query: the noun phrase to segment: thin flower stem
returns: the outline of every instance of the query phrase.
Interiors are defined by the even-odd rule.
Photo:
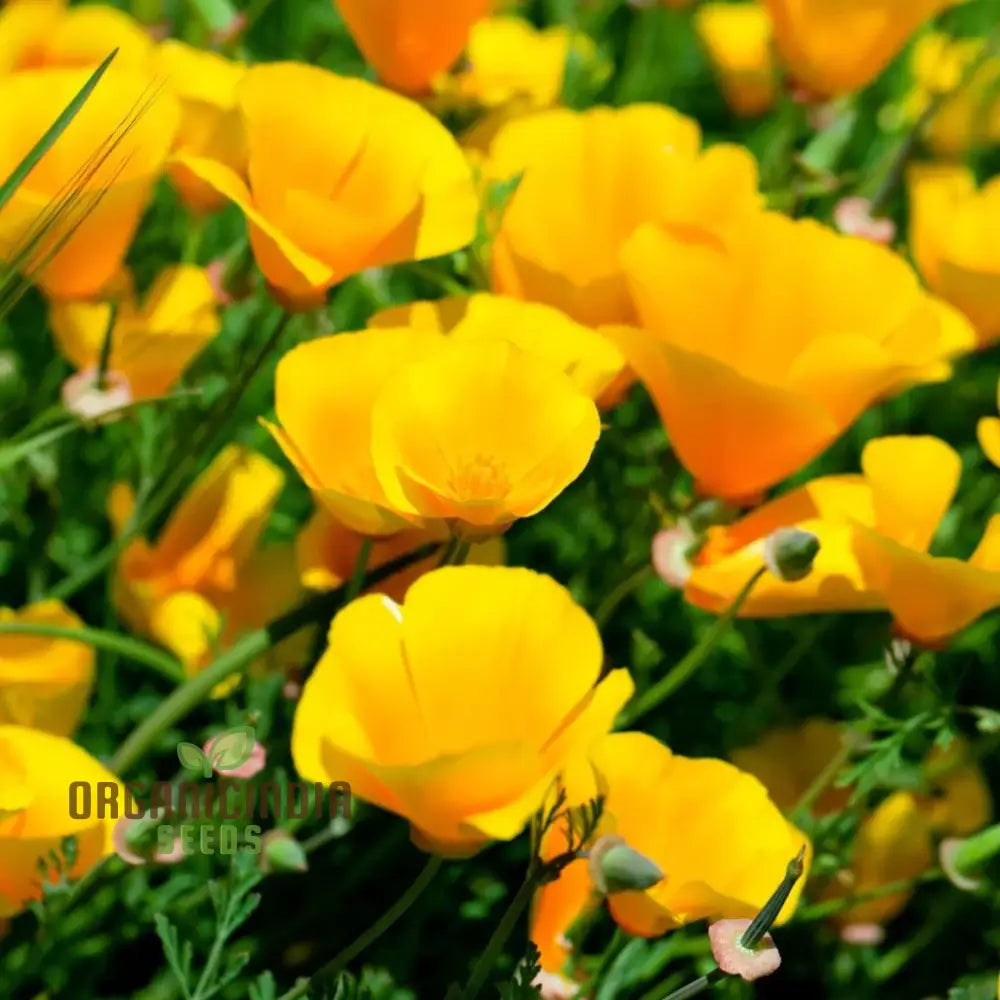
[[[664,997],[663,1000],[688,1000],[699,995],[708,990],[711,985],[725,977],[725,973],[720,969],[716,968],[707,974],[697,979]]]
[[[545,870],[545,866],[534,863],[514,898],[511,902],[478,960],[461,995],[461,1000],[474,1000],[484,986],[506,943],[523,913],[530,903],[539,884],[539,876]]]
[[[234,675],[242,675],[252,662],[270,648],[306,626],[329,619],[343,602],[346,586],[314,596],[260,629],[247,633],[206,668],[177,688],[148,715],[125,740],[112,757],[110,768],[118,774],[126,773],[146,754],[165,730],[179,721],[206,699],[216,685]],[[438,547],[431,543],[375,569],[365,577],[365,586],[374,586],[403,569],[433,555]]]
[[[795,923],[811,922],[828,918],[850,909],[857,905],[899,893],[909,892],[925,883],[938,881],[945,877],[941,870],[934,868],[912,878],[885,884],[854,895],[824,901],[802,908],[791,920]]]
[[[793,822],[798,823],[802,821],[811,808],[820,797],[835,780],[849,759],[854,748],[850,740],[845,738],[842,746],[835,755],[817,775],[796,803],[792,810],[791,815]]]
[[[345,968],[348,964],[388,930],[404,915],[428,887],[443,866],[442,857],[432,855],[417,877],[400,898],[367,930],[310,978],[302,979],[278,1000],[298,1000],[319,984],[330,980]]]
[[[181,663],[168,654],[149,644],[133,638],[109,631],[86,627],[79,628],[20,621],[0,621],[0,635],[25,635],[73,641],[103,651],[112,652],[125,658],[149,667],[166,678],[176,683],[184,680],[185,674]]]
[[[352,575],[345,592],[345,603],[351,603],[362,591],[369,562],[374,543],[373,538],[367,537],[363,541],[354,565]]]
[[[765,567],[760,567],[748,581],[730,606],[720,615],[695,648],[691,651],[662,678],[621,713],[619,726],[632,726],[639,719],[658,707],[698,672],[734,621],[743,605],[758,582],[768,571]]]
[[[940,92],[933,97],[901,141],[879,186],[871,200],[870,215],[875,216],[883,214],[903,178],[909,160],[920,141],[921,135],[947,103],[968,86],[980,70],[1000,49],[1000,27],[991,34],[976,58],[970,63],[953,89]]]
[[[606,625],[623,602],[642,587],[647,581],[653,578],[654,571],[651,565],[645,564],[623,580],[607,594],[598,606],[594,613],[593,618],[599,629]]]
[[[104,390],[109,367],[110,359],[113,348],[114,334],[114,329],[118,313],[118,301],[112,301],[100,353],[96,377],[96,385],[99,390]]]
[[[600,992],[600,987],[617,958],[628,944],[630,939],[621,928],[617,926],[611,940],[605,949],[598,966],[590,980],[590,994],[596,997]]]
[[[166,462],[158,479],[149,490],[150,500],[135,511],[119,537],[113,540],[78,573],[67,578],[50,592],[49,597],[65,599],[73,595],[111,565],[132,539],[145,533],[169,507],[178,489],[185,481],[192,467],[197,464],[225,429],[246,389],[280,339],[291,317],[283,312],[279,316],[260,351],[217,403],[193,441],[182,443],[182,454],[172,457]]]

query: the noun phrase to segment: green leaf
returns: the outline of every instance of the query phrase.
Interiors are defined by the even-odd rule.
[[[177,748],[178,757],[182,766],[193,771],[199,771],[205,778],[210,778],[212,774],[212,766],[209,760],[202,750],[194,744],[186,742],[180,742]]]
[[[211,745],[211,766],[216,770],[225,771],[232,770],[239,767],[249,759],[252,753],[255,741],[255,733],[253,727],[245,726],[228,730],[213,738]]]
[[[0,209],[2,209],[41,159],[55,143],[78,113],[118,52],[116,47],[95,70],[56,120],[25,156],[14,170],[0,186]]]

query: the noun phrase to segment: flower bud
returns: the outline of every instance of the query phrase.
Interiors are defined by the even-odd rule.
[[[764,560],[768,569],[775,577],[784,582],[795,582],[803,580],[811,573],[814,561],[820,549],[820,542],[816,535],[801,528],[779,528],[768,536],[764,545]]]
[[[279,830],[270,832],[263,837],[262,868],[269,873],[302,873],[308,870],[307,856],[301,844],[287,833]]]
[[[755,944],[747,948],[741,941],[752,923],[746,919],[727,919],[714,922],[708,930],[713,956],[720,969],[727,974],[740,976],[744,981],[751,982],[777,971],[781,963],[781,956],[770,934],[766,934]]]
[[[624,839],[616,835],[608,835],[599,839],[590,852],[588,864],[591,877],[599,892],[604,895],[628,891],[643,891],[652,887],[663,879],[663,873],[655,863],[629,846]]]
[[[939,855],[941,868],[956,887],[968,891],[976,891],[981,885],[980,871],[984,865],[1000,853],[1000,824],[990,827],[968,838],[947,838],[940,844]]]

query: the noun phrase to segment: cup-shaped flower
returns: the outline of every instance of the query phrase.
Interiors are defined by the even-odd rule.
[[[955,4],[956,0],[764,0],[773,20],[776,43],[782,58],[797,83],[820,99],[856,91],[872,82],[901,50],[918,28],[946,8]]]
[[[905,636],[931,646],[943,642],[991,609],[1000,606],[1000,516],[992,517],[978,546],[968,560],[932,555],[929,547],[958,487],[962,461],[952,447],[933,437],[900,437],[873,439],[862,452],[863,474],[823,477],[768,503],[729,527],[712,529],[686,586],[685,597],[693,604],[717,612],[727,606],[763,561],[762,542],[777,527],[795,525],[816,534],[822,544],[810,577],[795,584],[762,577],[739,612],[745,617],[767,617],[847,610],[888,610]]]
[[[118,50],[115,60],[116,67],[146,72],[150,69],[153,41],[144,27],[123,11],[109,5],[93,3],[68,6],[65,0],[31,0],[31,2],[7,4],[0,13],[0,74],[39,68],[96,68],[114,48]]]
[[[367,570],[376,570],[425,546],[432,545],[443,546],[450,536],[444,523],[434,522],[426,528],[408,528],[386,536],[371,538],[350,529],[333,517],[325,507],[319,507],[296,537],[296,554],[302,586],[310,590],[330,590],[346,584],[352,579],[367,540],[371,545],[366,564]],[[435,567],[440,559],[440,551],[433,551],[427,557],[401,570],[373,588],[374,592],[383,593],[398,601],[402,601],[410,585],[418,578]],[[505,556],[505,547],[502,537],[492,537],[482,542],[472,545],[466,561],[477,565],[503,565]]]
[[[621,836],[629,846],[652,861],[665,876],[648,890],[616,893],[607,897],[608,908],[615,921],[630,934],[652,938],[689,922],[712,917],[754,917],[783,878],[788,863],[807,841],[782,815],[758,780],[721,760],[688,758],[676,755],[654,738],[640,732],[608,734],[594,744],[587,760],[575,760],[563,775],[569,804],[578,804],[594,796],[598,786],[605,795],[602,828]],[[536,898],[532,922],[532,938],[541,952],[542,968],[558,973],[566,957],[564,934],[595,898],[586,860],[571,861],[557,881],[543,888]],[[552,856],[565,850],[565,830],[554,826],[543,849]],[[782,910],[780,920],[789,918],[801,892],[801,880]]]
[[[513,839],[542,803],[563,763],[609,730],[615,716],[633,690],[627,671],[615,670],[601,680],[603,652],[596,626],[565,589],[547,576],[519,568],[464,566],[434,570],[413,583],[402,606],[383,595],[367,595],[351,603],[333,619],[326,651],[305,687],[295,715],[291,749],[298,773],[309,781],[347,780],[356,795],[408,819],[416,842],[442,854],[472,853],[491,839]]]
[[[965,314],[976,328],[979,345],[984,346],[1000,340],[1000,252],[996,245],[995,234],[1000,221],[1000,177],[977,189],[973,173],[963,165],[919,165],[911,169],[909,179],[912,250],[920,271],[930,288]]]
[[[190,173],[238,205],[246,217],[255,258],[271,288],[291,305],[316,305],[328,288],[365,268],[442,255],[465,246],[474,237],[478,207],[471,171],[453,137],[430,113],[407,99],[359,79],[343,77],[318,68],[290,62],[258,65],[248,70],[238,86],[238,102],[247,144],[246,178],[225,162],[181,151],[173,159]]]
[[[238,102],[239,85],[246,71],[245,65],[229,60],[214,52],[195,48],[177,40],[167,39],[157,49],[157,67],[180,102],[181,114],[179,127],[173,143],[173,150],[221,163],[238,174],[245,173],[247,152],[243,121]],[[185,204],[193,212],[208,212],[221,208],[226,202],[225,196],[193,175],[181,163],[170,163],[169,176]]]
[[[0,635],[0,725],[28,726],[67,737],[74,731],[88,701],[94,678],[95,656],[92,648],[85,644],[66,639],[24,634]],[[58,601],[49,600],[30,605],[18,611],[0,607],[0,622],[46,627],[81,628],[83,624],[75,614]]]
[[[257,545],[285,477],[270,461],[234,444],[223,449],[179,503],[154,545],[141,538],[130,543],[122,554],[117,570],[115,597],[119,613],[136,630],[149,635],[174,652],[191,673],[204,666],[214,650],[227,646],[248,629],[259,627],[294,604],[300,592],[293,552],[289,546],[274,545],[260,550]],[[131,514],[132,496],[122,483],[111,493],[112,519],[121,527]]]
[[[513,120],[500,130],[490,147],[486,168],[490,179],[522,177],[506,208],[494,246],[492,282],[496,292],[555,306],[582,323],[592,326],[633,322],[634,311],[621,269],[620,250],[639,225],[653,220],[669,224],[680,239],[700,242],[759,207],[756,162],[744,148],[721,144],[701,153],[698,123],[666,107],[640,104],[617,110],[600,107],[582,113],[557,109]]]
[[[750,117],[762,114],[772,106],[778,94],[776,69],[772,52],[773,27],[767,10],[762,5],[727,2],[709,2],[699,7],[695,14],[695,25],[700,39],[708,54],[726,100],[738,115]]]
[[[622,374],[625,364],[624,357],[609,337],[581,324],[554,308],[505,296],[480,293],[465,297],[457,296],[429,302],[418,302],[382,310],[369,320],[369,327],[411,327],[434,330],[448,335],[454,340],[505,340],[524,350],[551,361],[571,378],[583,392],[598,402]]]
[[[19,912],[28,903],[42,897],[44,881],[58,877],[53,869],[50,877],[41,873],[38,865],[49,862],[50,851],[62,855],[62,841],[70,835],[76,838],[76,860],[65,876],[78,879],[111,850],[115,817],[97,818],[99,784],[117,785],[116,779],[101,764],[65,737],[18,725],[0,724],[0,918]],[[71,815],[68,798],[71,783],[78,783],[74,810],[80,818]]]
[[[452,66],[463,52],[473,25],[490,11],[492,0],[437,0],[429,6],[419,0],[335,0],[335,5],[343,17],[356,44],[384,83],[405,93],[418,94],[425,92],[434,79]]]
[[[346,525],[367,534],[386,534],[433,520],[447,521],[455,532],[474,538],[500,532],[516,519],[539,512],[584,470],[601,428],[596,407],[552,361],[524,352],[506,340],[476,339],[453,341],[431,330],[386,328],[324,338],[298,346],[279,362],[276,379],[276,413],[281,426],[270,429],[319,501]]]
[[[562,25],[539,29],[520,17],[499,16],[482,19],[473,28],[470,35],[464,63],[451,74],[434,81],[434,89],[439,98],[450,104],[464,105],[469,104],[492,109],[515,103],[522,112],[549,107],[559,103],[567,62],[572,54],[584,61],[593,61],[597,51],[592,41]]]
[[[918,38],[914,46],[911,67],[914,80],[913,88],[903,104],[902,110],[909,121],[916,122],[933,101],[939,106],[923,132],[924,141],[939,156],[960,158],[970,151],[997,143],[1000,138],[1000,60],[995,54],[982,60],[982,51],[986,41],[982,38],[954,38],[939,32],[927,32]]]
[[[118,272],[153,186],[162,169],[176,127],[178,112],[175,100],[167,93],[156,93],[150,77],[118,69],[112,63],[69,126],[29,174],[0,213],[0,252],[8,254],[24,240],[49,207],[78,185],[82,191],[62,217],[49,226],[38,247],[28,255],[31,271],[44,263],[36,280],[51,297],[87,297],[98,294]],[[0,77],[0,176],[8,176],[74,97],[90,75],[86,69],[39,69]]]
[[[152,398],[165,394],[178,380],[185,369],[221,328],[215,295],[205,270],[192,265],[177,265],[162,270],[140,303],[130,288],[115,306],[108,302],[53,300],[49,310],[50,323],[59,349],[79,369],[94,368],[98,365],[108,328],[114,314],[108,370],[125,376],[134,399]]]
[[[946,379],[950,373],[948,358],[973,346],[975,334],[962,316],[923,291],[910,267],[888,249],[859,238],[842,236],[810,220],[794,221],[776,213],[760,213],[719,242],[692,244],[665,227],[643,226],[626,245],[622,259],[643,329],[616,328],[613,332],[628,361],[650,391],[677,454],[707,495],[739,500],[781,480],[821,453],[873,403],[913,383]]]
[[[991,463],[1000,469],[1000,417],[982,417],[977,424],[977,437],[981,448]],[[1000,382],[998,382],[997,391],[997,407],[1000,411]]]

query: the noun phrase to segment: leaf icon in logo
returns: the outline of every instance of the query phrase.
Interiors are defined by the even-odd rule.
[[[251,756],[255,742],[255,732],[252,726],[242,726],[225,731],[212,739],[209,749],[212,768],[221,772],[232,771],[244,764]]]
[[[204,778],[210,778],[212,774],[212,766],[208,758],[200,747],[188,742],[180,742],[177,747],[177,752],[181,765],[190,770],[200,772]]]

